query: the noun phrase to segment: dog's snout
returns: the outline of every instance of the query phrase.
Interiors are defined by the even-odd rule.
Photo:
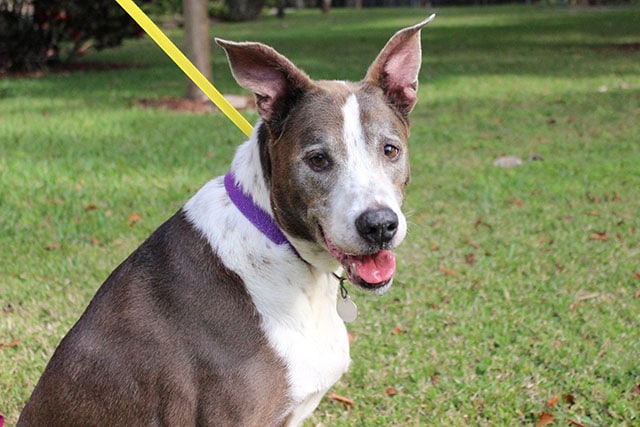
[[[398,229],[398,217],[394,211],[389,208],[383,208],[379,209],[369,209],[362,213],[356,220],[356,227],[361,237],[371,243],[383,246],[391,241],[395,235]]]

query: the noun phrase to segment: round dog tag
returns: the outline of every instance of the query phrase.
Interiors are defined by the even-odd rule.
[[[337,311],[339,315],[344,322],[351,322],[355,321],[358,315],[358,309],[356,304],[352,300],[348,294],[346,296],[338,299],[337,304]]]

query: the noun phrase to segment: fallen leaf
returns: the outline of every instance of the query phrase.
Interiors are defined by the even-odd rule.
[[[476,254],[472,253],[468,255],[467,256],[465,260],[465,261],[468,265],[472,265],[474,263],[475,259],[475,255]]]
[[[563,397],[565,402],[570,405],[570,406],[575,404],[575,397],[571,394],[565,394]]]
[[[491,230],[493,230],[493,227],[489,224],[485,223],[482,218],[483,217],[480,217],[475,221],[474,226],[475,230],[481,226],[484,226]]]
[[[396,334],[400,334],[404,332],[404,331],[401,327],[397,326],[396,325],[393,329],[393,333]]]
[[[96,204],[92,203],[85,207],[85,211],[90,211],[97,210],[98,208],[98,206]]]
[[[640,384],[638,384],[635,388],[632,393],[635,397],[636,396],[640,395]]]
[[[338,395],[334,393],[331,393],[328,397],[331,399],[341,403],[348,409],[352,408],[354,404],[353,400],[350,399],[346,397]]]
[[[94,236],[91,236],[90,238],[92,243],[96,246],[102,247],[103,245],[103,244],[99,239]]]
[[[521,200],[515,198],[512,198],[508,199],[508,202],[513,205],[516,206],[520,207],[524,205],[524,202]]]
[[[596,293],[590,293],[582,291],[578,291],[578,292],[574,301],[572,305],[571,304],[571,309],[574,309],[582,302],[598,298],[602,296],[602,293],[594,292]]]
[[[129,226],[132,227],[139,221],[143,218],[142,217],[140,214],[136,213],[132,213],[129,217]]]
[[[438,386],[439,382],[439,377],[436,375],[432,375],[430,378],[431,382],[433,386]]]
[[[588,427],[587,425],[579,421],[572,419],[568,419],[567,422],[571,425],[578,427]]]
[[[16,339],[14,339],[14,340],[8,343],[0,343],[0,350],[7,348],[16,347],[20,344],[20,340]]]
[[[449,276],[454,277],[458,275],[458,274],[456,271],[449,269],[442,265],[441,264],[439,268],[445,275]]]
[[[546,402],[547,407],[551,409],[553,409],[556,405],[559,399],[558,395],[554,395],[553,397]]]
[[[474,248],[475,249],[479,249],[480,247],[481,246],[477,243],[473,241],[466,239],[465,238],[465,243]]]
[[[599,198],[596,196],[591,195],[588,191],[585,195],[588,200],[593,203],[598,204],[600,203],[600,198]]]
[[[350,331],[348,333],[348,338],[349,344],[352,344],[354,342],[355,338],[355,334]]]
[[[600,215],[601,214],[597,211],[588,211],[585,213],[589,216],[595,217],[599,217]]]
[[[634,272],[633,275],[635,279],[640,280],[640,272]]]
[[[591,235],[590,239],[596,241],[608,241],[609,238],[606,231],[604,232],[598,232],[596,231]]]
[[[555,417],[553,414],[546,412],[542,412],[536,423],[536,427],[542,427],[548,425],[552,423]]]
[[[46,244],[44,247],[45,250],[50,251],[55,250],[59,250],[61,249],[61,245],[58,243],[49,243],[51,244]]]
[[[389,396],[396,396],[394,395],[398,394],[398,390],[396,388],[392,387],[388,387],[386,390],[386,394]]]
[[[433,251],[436,251],[440,249],[440,246],[438,244],[434,244],[429,248]]]

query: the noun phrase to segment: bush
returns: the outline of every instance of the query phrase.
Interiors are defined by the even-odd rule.
[[[70,62],[77,57],[80,52],[90,48],[99,50],[120,45],[125,38],[139,35],[142,31],[114,0],[0,0],[0,71],[31,71]]]

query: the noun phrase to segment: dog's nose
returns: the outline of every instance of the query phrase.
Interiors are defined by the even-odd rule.
[[[389,208],[381,208],[379,209],[370,209],[363,212],[356,220],[356,227],[361,237],[371,243],[380,245],[381,247],[390,242],[396,234],[398,227],[398,218],[395,212]]]

